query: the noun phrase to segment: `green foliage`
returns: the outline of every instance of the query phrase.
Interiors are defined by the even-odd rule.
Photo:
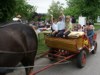
[[[95,23],[94,26],[95,27],[95,31],[100,30],[100,23]]]
[[[10,19],[14,13],[15,12],[15,8],[16,4],[15,0],[0,0],[0,22],[4,22],[8,20],[10,20]]]
[[[74,15],[78,17],[80,15],[82,15],[88,17],[92,17],[93,19],[97,17],[97,15],[100,15],[99,10],[100,6],[99,3],[100,5],[100,0],[66,0],[68,4],[69,7],[65,9],[65,13],[70,15]]]
[[[0,22],[4,22],[8,21],[12,19],[12,17],[14,17],[19,14],[24,18],[29,19],[32,17],[34,11],[35,12],[36,11],[36,7],[34,6],[29,5],[26,1],[27,0],[0,0]]]
[[[19,14],[24,18],[30,19],[32,16],[34,11],[35,12],[36,11],[36,7],[34,6],[32,6],[27,3],[26,4],[26,0],[16,0],[16,5],[17,3],[16,10],[16,15]]]
[[[59,2],[52,1],[52,3],[48,11],[48,14],[52,14],[55,18],[58,18],[60,14],[61,11],[63,11],[63,4],[62,4],[58,1]]]
[[[45,38],[43,33],[40,33],[38,37],[38,50],[37,54],[40,54],[45,52],[49,49],[48,48],[45,43]]]

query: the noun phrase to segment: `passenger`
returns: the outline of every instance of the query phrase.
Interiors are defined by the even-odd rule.
[[[73,26],[76,26],[76,20],[74,16],[71,16],[71,22]]]
[[[57,24],[58,26],[58,30],[57,37],[63,37],[63,36],[65,29],[65,16],[61,11],[61,17],[60,15],[59,20]]]
[[[64,37],[68,37],[68,34],[73,30],[73,26],[71,22],[70,21],[70,16],[66,16],[66,28],[64,33]]]
[[[73,31],[78,31],[78,24],[77,24],[73,26]]]
[[[80,24],[76,24],[78,25],[74,26],[74,31],[79,31],[80,32],[81,31],[85,33],[87,33],[86,29],[86,25],[81,26]]]
[[[87,35],[89,39],[91,46],[90,52],[91,51],[94,49],[93,39],[94,31],[94,26],[90,24],[92,23],[87,23],[86,30],[87,28]]]
[[[53,18],[53,15],[51,15],[51,29],[52,31],[51,36],[56,36],[56,35],[58,32],[57,19]]]
[[[78,31],[81,32],[82,32],[82,27],[79,23],[78,25]]]
[[[85,34],[87,34],[86,25],[83,25],[82,30]]]

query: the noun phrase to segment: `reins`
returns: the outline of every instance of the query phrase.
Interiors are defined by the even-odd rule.
[[[15,67],[0,67],[0,69],[10,69],[8,70],[13,69],[11,70],[16,69],[22,69],[29,68],[42,67],[49,65],[51,64],[44,64],[46,65],[41,65],[29,66],[22,67],[22,65],[19,65]],[[70,61],[65,61],[67,62],[63,62],[56,65],[61,65],[66,64],[72,62]]]
[[[28,51],[24,52],[17,52],[5,51],[0,51],[0,53],[12,54],[22,54],[35,52],[36,50],[32,51]]]

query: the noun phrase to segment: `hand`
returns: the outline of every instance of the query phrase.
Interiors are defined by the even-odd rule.
[[[65,30],[64,35],[66,32]]]
[[[69,30],[65,30],[64,34],[66,34],[68,31]]]
[[[52,34],[55,34],[57,32],[53,31]]]

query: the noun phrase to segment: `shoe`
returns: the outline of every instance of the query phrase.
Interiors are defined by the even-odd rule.
[[[92,52],[94,50],[94,46],[93,45],[90,49],[89,47],[89,51]]]
[[[94,46],[92,46],[92,50],[94,50]]]

